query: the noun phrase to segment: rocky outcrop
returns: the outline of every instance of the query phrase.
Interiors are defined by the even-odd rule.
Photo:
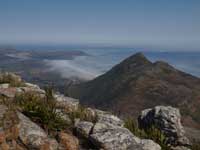
[[[187,146],[190,144],[188,139],[185,135],[185,132],[183,127],[181,123],[181,117],[179,109],[171,107],[172,106],[156,106],[155,108],[143,110],[141,114],[138,119],[139,125],[139,127],[145,129],[145,130],[153,126],[161,130],[165,135],[167,139],[167,143],[171,145],[178,145]]]
[[[21,147],[22,143],[18,142],[18,144],[16,141],[18,137],[19,133],[19,130],[18,125],[19,121],[16,115],[13,111],[9,111],[7,107],[3,105],[0,105],[0,149],[5,150],[14,149],[18,149],[22,150],[25,148]]]
[[[19,112],[16,113],[15,111],[11,110],[5,106],[4,105],[0,105],[0,118],[2,126],[0,132],[0,142],[1,146],[5,147],[5,146],[10,148],[17,149],[21,146],[21,149],[41,149],[45,147],[49,150],[57,150],[58,144],[55,139],[50,139],[43,129],[38,126],[38,125],[34,123],[29,119],[21,113]]]
[[[95,109],[95,112],[97,116],[99,124],[100,123],[107,123],[117,126],[123,126],[124,124],[124,122],[116,116],[111,114],[111,113]]]
[[[124,127],[124,121],[116,116],[108,112],[90,108],[84,108],[80,107],[79,100],[64,96],[58,93],[52,95],[55,97],[54,110],[59,116],[68,126],[61,131],[56,131],[51,135],[43,129],[41,124],[33,121],[23,114],[25,114],[20,108],[12,109],[10,105],[6,106],[4,104],[0,105],[0,149],[7,150],[7,149],[16,150],[33,150],[31,149],[40,150],[67,150],[90,149],[115,150],[161,150],[161,148],[158,144],[151,140],[138,138],[130,131]],[[174,149],[188,149],[184,146],[189,144],[188,140],[184,135],[184,131],[180,121],[180,113],[178,109],[170,107],[159,106],[152,109],[143,110],[139,118],[139,123],[140,127],[145,129],[155,124],[163,133],[165,133],[168,139],[168,143],[172,144]],[[0,84],[0,100],[5,97],[12,101],[16,94],[31,92],[39,94],[43,99],[46,93],[39,86],[29,83],[23,83],[23,87],[15,87],[8,83]],[[85,140],[88,145],[85,149]],[[78,113],[83,113],[84,118],[81,118],[82,115]],[[75,131],[73,136],[72,131]]]
[[[39,95],[43,97],[44,95],[45,97],[45,91],[39,88],[33,87],[29,87],[26,86],[22,87],[18,87],[17,90],[18,88],[18,93],[22,93],[22,92],[24,93],[28,92],[32,92]]]
[[[79,105],[79,100],[73,98],[67,97],[61,94],[58,94],[58,93],[54,95],[55,98],[57,102],[57,104],[56,104],[58,108],[63,109],[66,111],[70,112],[72,111],[76,111],[78,109]]]
[[[75,125],[76,131],[78,135],[84,137],[85,138],[89,138],[89,136],[91,132],[94,125],[92,122],[84,121],[80,121],[82,122],[79,122]]]
[[[58,143],[53,139],[48,138],[48,136],[43,129],[38,126],[38,125],[34,123],[28,118],[22,114],[18,112],[17,114],[20,121],[19,122],[19,136],[21,140],[25,145],[29,145],[29,147],[33,149],[35,148],[37,149],[42,147],[48,143],[48,145],[49,149],[54,150],[56,150],[58,146]]]
[[[19,76],[15,74],[8,72],[0,72],[0,81],[4,83],[9,83],[14,81],[14,82],[18,83],[22,82],[22,78]]]
[[[0,96],[7,98],[11,98],[11,99],[15,97],[16,93],[22,91],[17,88],[12,87],[6,88],[1,87],[0,90]]]
[[[66,134],[68,133],[61,132],[59,135],[60,144],[59,146],[59,150],[79,150],[79,142],[77,138],[76,137],[71,135],[72,134]]]
[[[75,126],[77,134],[89,140],[97,149],[112,150],[131,150],[135,149],[140,150],[161,150],[160,146],[151,140],[143,140],[135,136],[127,129],[123,127],[124,123],[122,120],[115,116],[107,112],[102,111],[98,110],[93,110],[94,111],[96,112],[97,117],[97,121],[96,123],[92,123],[87,121],[82,121],[78,122]],[[90,111],[92,111],[92,110],[91,108]]]
[[[92,124],[88,122],[79,122],[76,127],[77,128],[77,132],[86,138],[90,140],[90,141],[97,149],[112,150],[131,150],[135,149],[140,150],[159,150],[161,149],[160,146],[151,140],[142,140],[135,136],[127,129],[123,127],[117,126],[107,123],[100,123]]]

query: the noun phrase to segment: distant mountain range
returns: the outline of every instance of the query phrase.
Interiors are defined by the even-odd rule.
[[[20,50],[12,48],[0,48],[0,70],[3,70],[16,73],[17,74],[27,81],[35,83],[43,87],[48,85],[53,84],[57,90],[63,91],[64,87],[70,82],[71,84],[71,79],[67,78],[63,78],[60,73],[56,71],[51,68],[46,61],[59,60],[72,60],[76,57],[81,56],[86,56],[87,54],[81,51],[71,51],[59,50],[55,51],[41,50]],[[78,78],[76,82],[79,82]]]
[[[200,127],[200,79],[191,75],[178,70],[168,64],[168,63],[160,61],[153,63],[146,58],[142,53],[138,53],[126,59],[106,73],[89,82],[79,84],[71,86],[68,90],[68,95],[80,99],[82,103],[86,105],[93,106],[106,110],[110,110],[119,115],[124,116],[138,116],[139,112],[143,109],[153,107],[157,105],[169,105],[180,108],[184,119],[183,120],[184,125],[195,127]]]

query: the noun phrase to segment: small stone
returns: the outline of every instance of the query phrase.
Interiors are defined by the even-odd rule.
[[[4,142],[4,144],[3,142],[0,146],[1,150],[9,150],[9,148],[10,148],[8,144]]]
[[[47,139],[49,140],[45,140],[43,144],[41,145],[40,150],[57,150],[58,148],[58,144],[56,140],[54,139]]]
[[[2,130],[0,133],[0,144],[4,142],[5,142],[6,136],[5,138],[5,134]]]
[[[93,123],[85,121],[79,121],[81,122],[77,123],[75,127],[76,129],[77,134],[85,138],[88,138],[90,133],[91,133],[91,131],[94,125]]]
[[[79,150],[79,142],[77,138],[72,135],[68,134],[69,133],[60,132],[59,137],[60,141],[60,145],[61,143],[65,149],[63,150]]]
[[[19,137],[21,140],[25,145],[29,146],[30,149],[36,149],[40,148],[47,143],[49,144],[50,150],[52,150],[56,150],[56,148],[54,149],[54,146],[52,145],[55,145],[55,147],[58,145],[56,141],[51,139],[49,139],[47,135],[43,129],[33,122],[28,118],[19,112],[17,114],[20,121],[19,122]]]
[[[0,88],[7,89],[5,88],[9,88],[10,84],[6,83],[2,84],[0,84]]]

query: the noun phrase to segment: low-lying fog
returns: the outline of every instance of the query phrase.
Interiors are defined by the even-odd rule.
[[[48,66],[50,70],[60,72],[62,76],[67,78],[71,77],[75,77],[80,78],[86,80],[90,80],[104,73],[110,69],[124,59],[129,56],[137,52],[134,50],[127,49],[121,50],[123,49],[113,50],[115,49],[107,50],[103,50],[97,49],[99,50],[82,50],[85,52],[90,55],[86,56],[78,56],[74,58],[76,59],[70,60],[45,60],[45,62]],[[196,76],[200,76],[200,52],[145,52],[145,54],[151,61],[162,60],[167,62],[177,68],[183,71],[187,72]]]
[[[34,53],[28,50],[16,51],[1,51],[1,54],[4,54],[5,56],[19,60],[26,64],[26,60],[30,63],[31,59],[36,61],[40,61],[40,65],[46,64],[42,67],[46,71],[56,72],[60,73],[61,76],[65,78],[72,78],[72,77],[81,79],[86,80],[90,80],[104,73],[110,69],[115,65],[119,63],[124,59],[132,55],[138,51],[131,49],[125,48],[121,48],[113,49],[115,48],[93,49],[83,49],[79,48],[78,50],[74,49],[66,49],[62,48],[62,51],[56,50],[48,51],[44,49],[39,50]],[[144,54],[152,61],[162,60],[167,62],[177,68],[181,70],[194,75],[200,77],[200,52],[163,52],[159,51],[149,52],[145,51]],[[39,65],[38,68],[42,68]]]

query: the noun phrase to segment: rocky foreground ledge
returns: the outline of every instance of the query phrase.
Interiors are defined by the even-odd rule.
[[[0,74],[0,150],[80,150],[92,149],[97,150],[99,149],[104,150],[161,150],[161,146],[152,140],[148,139],[142,139],[133,134],[130,130],[125,127],[125,122],[116,116],[108,112],[90,108],[85,108],[80,111],[80,105],[78,100],[62,95],[54,92],[53,97],[55,101],[54,105],[56,114],[59,114],[62,119],[67,125],[58,130],[48,130],[40,121],[35,121],[34,117],[30,118],[28,116],[24,111],[22,105],[14,106],[11,104],[15,104],[16,95],[27,93],[33,93],[42,98],[46,97],[47,91],[40,89],[39,86],[22,81],[20,77],[10,73]],[[155,108],[144,110],[139,117],[139,127],[144,130],[153,126],[156,126],[166,136],[167,144],[171,149],[180,150],[187,150],[190,145],[189,140],[185,136],[185,132],[180,121],[181,117],[178,109],[171,107],[157,106]],[[27,105],[29,101],[27,98],[27,102],[22,103]],[[30,103],[34,101],[29,96],[30,100]]]

